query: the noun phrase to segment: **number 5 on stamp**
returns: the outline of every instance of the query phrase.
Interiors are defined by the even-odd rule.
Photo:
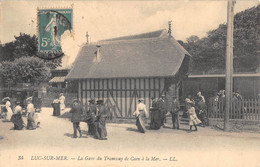
[[[72,28],[73,15],[72,17],[73,12],[72,9],[38,9],[38,48],[40,52],[54,52],[61,51],[61,46],[60,41],[61,43],[61,37],[65,31],[69,31],[72,32],[73,26]]]

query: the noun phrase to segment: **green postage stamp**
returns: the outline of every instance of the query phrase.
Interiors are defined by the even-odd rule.
[[[66,31],[68,31],[72,32],[73,26],[72,22],[73,16],[73,12],[72,8],[68,8],[70,9],[38,9],[38,47],[40,52],[57,52],[61,51],[61,38],[62,34]]]

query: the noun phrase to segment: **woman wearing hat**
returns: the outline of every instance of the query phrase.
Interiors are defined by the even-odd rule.
[[[21,108],[20,103],[18,100],[16,103],[16,107],[14,108],[14,112],[11,118],[11,122],[12,121],[14,125],[14,129],[16,130],[20,130],[23,129],[24,125],[25,126],[23,121],[22,118],[22,106]]]
[[[3,101],[5,102],[5,106],[7,113],[6,111],[5,121],[10,121],[12,114],[13,114],[11,106],[11,101],[9,97],[7,97],[2,100]]]
[[[136,118],[136,124],[139,132],[144,133],[145,133],[145,124],[144,126],[145,117],[149,118],[148,117],[148,113],[146,107],[146,105],[142,102],[144,101],[141,97],[138,101],[138,104],[136,110],[133,114]]]
[[[90,118],[87,122],[88,126],[88,134],[93,135],[95,135],[96,131],[95,133],[95,127],[94,123],[96,119],[96,108],[95,99],[91,99],[87,102],[89,102],[89,110],[87,114],[87,116],[88,114]]]
[[[106,112],[105,107],[103,103],[103,100],[98,100],[97,103],[97,107],[96,111],[97,119],[95,123],[96,138],[102,140],[107,140],[107,136],[106,123]]]
[[[35,110],[34,106],[32,102],[32,97],[30,97],[26,99],[27,103],[27,111],[28,115],[27,120],[27,128],[28,130],[32,130],[36,129],[35,122],[35,118],[34,113],[35,115]]]
[[[151,116],[150,114],[151,120],[150,127],[149,129],[157,130],[160,129],[160,128],[162,124],[162,120],[161,113],[159,109],[159,103],[158,98],[152,98],[152,107],[150,108],[150,112]]]
[[[65,97],[63,93],[60,93],[59,102],[60,100],[60,109],[63,110],[65,109]]]
[[[197,129],[197,125],[201,123],[201,122],[197,117],[195,110],[193,101],[192,101],[188,98],[186,98],[185,101],[188,111],[187,112],[189,116],[189,121],[190,129],[190,133],[192,130],[192,126],[196,127],[195,128],[195,131],[199,130]]]

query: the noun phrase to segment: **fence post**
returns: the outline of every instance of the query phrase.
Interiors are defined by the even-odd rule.
[[[258,120],[260,120],[260,98],[258,99],[257,108],[258,116]]]
[[[113,107],[112,118],[114,121],[115,117],[115,112],[116,108],[114,104]]]
[[[245,103],[243,98],[241,102],[242,112],[242,119],[245,119],[245,112],[246,114],[245,109]]]

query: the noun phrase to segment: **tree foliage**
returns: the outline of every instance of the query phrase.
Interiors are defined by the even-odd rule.
[[[0,73],[1,77],[5,80],[10,80],[14,82],[31,82],[29,83],[43,82],[48,80],[50,76],[50,69],[47,67],[42,59],[35,57],[22,57],[18,58],[13,61],[3,61],[0,67]]]
[[[258,24],[260,20],[259,13],[260,5],[246,10],[236,14],[234,18],[234,71],[240,72],[244,72],[255,71],[259,64],[259,53],[257,53],[258,42],[259,40],[259,28]],[[207,33],[207,37],[200,39],[196,36],[192,36],[188,38],[186,42],[182,44],[187,51],[193,56],[193,71],[208,72],[221,71],[223,72],[225,68],[226,44],[227,26],[226,24],[220,24],[218,28]]]
[[[1,62],[4,61],[13,61],[18,58],[25,57],[57,57],[56,53],[46,53],[42,53],[38,52],[38,39],[35,35],[31,36],[27,34],[22,33],[21,32],[19,36],[15,36],[15,40],[11,42],[4,44],[0,44],[0,58]],[[44,61],[49,68],[54,69],[59,66],[61,66],[61,57],[56,59],[50,60],[45,60],[44,58]],[[57,53],[57,54],[61,54],[59,53]]]

